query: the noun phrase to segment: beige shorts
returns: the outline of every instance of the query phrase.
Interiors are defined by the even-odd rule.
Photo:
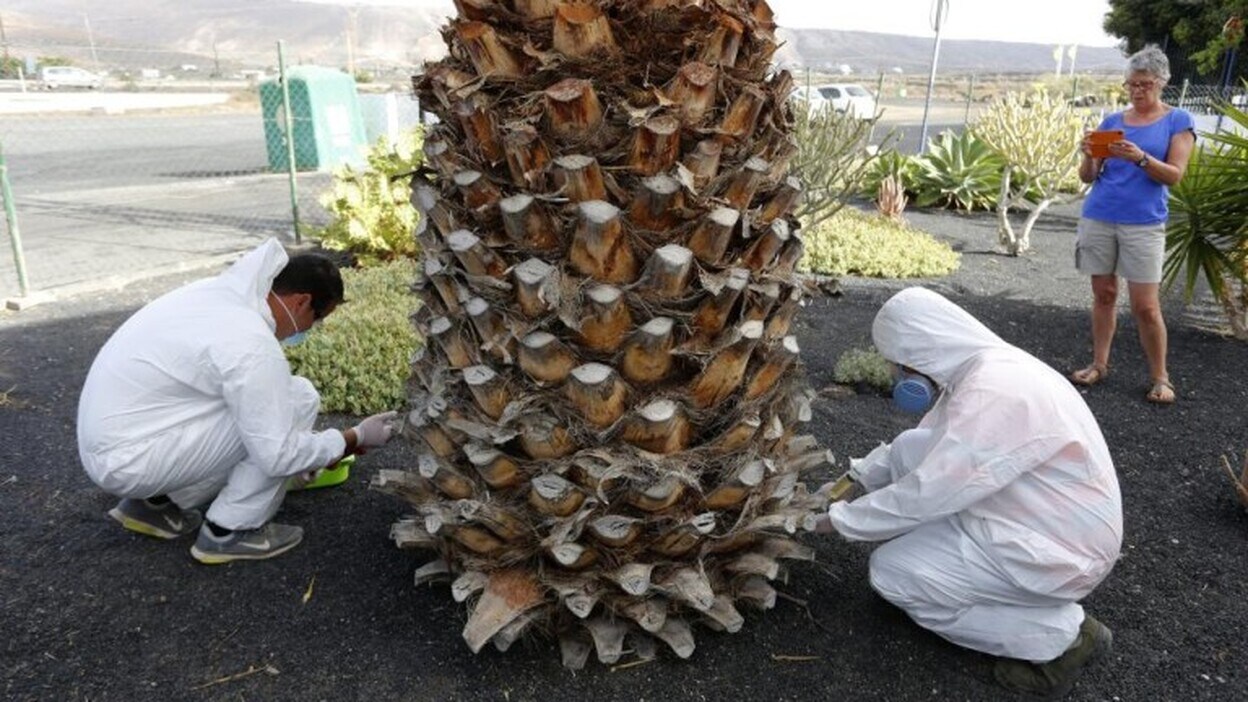
[[[1075,253],[1075,264],[1078,271],[1087,275],[1105,275],[1116,274],[1133,283],[1160,283],[1165,252],[1165,223],[1136,225],[1130,224],[1119,224],[1084,218],[1079,219]]]

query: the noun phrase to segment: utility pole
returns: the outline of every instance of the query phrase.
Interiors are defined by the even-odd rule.
[[[3,46],[3,60],[5,69],[7,69],[10,56],[9,53],[9,45],[7,39],[7,33],[6,35],[2,14],[0,14],[0,42]]]
[[[0,14],[0,43],[3,47],[3,64],[0,68],[0,75],[7,78],[10,77],[9,72],[12,68],[16,68],[15,72],[18,79],[22,81],[22,88],[25,93],[25,88],[20,61],[15,63],[19,64],[15,67],[11,66],[9,49],[9,45],[5,28],[2,14]]]
[[[944,21],[947,16],[949,7],[949,0],[933,0],[933,8],[931,20],[935,33],[935,37],[927,90],[921,127],[920,144],[919,152],[924,153],[927,147],[928,119],[937,68],[941,37],[941,32]]]
[[[358,29],[358,16],[360,9],[359,4],[347,8],[348,18],[348,23],[346,29],[347,69],[348,74],[354,77],[356,73],[354,50]]]
[[[99,62],[88,14],[84,10],[83,17],[92,58],[94,70],[99,71]]]

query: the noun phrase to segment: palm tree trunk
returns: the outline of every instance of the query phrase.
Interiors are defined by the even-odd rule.
[[[792,154],[789,73],[770,71],[777,44],[771,12],[764,0],[601,0],[591,3],[538,0],[457,0],[458,15],[444,31],[451,55],[416,80],[420,101],[441,119],[425,138],[426,169],[412,182],[425,264],[415,287],[425,304],[415,321],[429,343],[414,364],[409,432],[421,455],[412,471],[382,471],[374,486],[405,500],[414,513],[393,528],[397,544],[434,554],[422,577],[452,579],[452,594],[472,607],[463,635],[474,652],[490,641],[503,650],[530,628],[558,634],[565,665],[581,667],[592,650],[605,663],[620,657],[624,635],[655,638],[684,658],[693,652],[692,621],[729,632],[741,628],[740,605],[768,608],[776,601],[768,582],[785,574],[784,561],[814,557],[792,540],[824,506],[799,480],[827,455],[798,429],[811,413],[790,325],[805,290],[794,271],[803,245],[792,210],[802,186],[786,175]]]

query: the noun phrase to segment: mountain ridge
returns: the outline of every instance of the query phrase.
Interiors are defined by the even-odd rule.
[[[85,9],[81,0],[6,0],[3,15],[8,50],[19,56],[62,56],[122,67],[179,65],[194,60],[211,62],[214,56],[239,65],[273,65],[276,61],[276,40],[286,41],[288,62],[344,66],[350,52],[357,65],[414,68],[445,53],[439,29],[454,9],[450,0],[435,0],[419,8],[333,5],[292,0],[112,0],[104,7]],[[831,29],[781,29],[776,33],[783,43],[776,59],[787,67],[837,71],[843,66],[860,75],[881,72],[927,72],[933,38]],[[1053,45],[975,40],[944,40],[938,65],[941,73],[1046,73],[1054,70]],[[1079,47],[1076,66],[1079,73],[1121,71],[1126,61],[1117,47]]]

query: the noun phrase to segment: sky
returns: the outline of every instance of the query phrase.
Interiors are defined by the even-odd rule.
[[[942,38],[997,40],[1001,41],[1092,46],[1113,46],[1118,42],[1103,32],[1102,21],[1109,8],[1109,0],[1042,0],[1038,2],[1014,0],[946,0],[949,10],[942,28]],[[934,37],[931,19],[934,0],[769,0],[781,27],[855,30]],[[344,5],[367,4],[401,6],[446,7],[448,14],[453,12],[451,0],[311,0]]]
[[[1104,33],[1101,25],[1109,7],[1108,0],[1042,0],[1038,2],[1011,0],[947,0],[948,10],[942,28],[941,38],[991,40],[1055,44],[1078,44],[1086,46],[1114,46],[1118,41]],[[769,0],[779,25],[797,28],[819,28],[868,31],[919,36],[935,36],[932,26],[933,0]]]

